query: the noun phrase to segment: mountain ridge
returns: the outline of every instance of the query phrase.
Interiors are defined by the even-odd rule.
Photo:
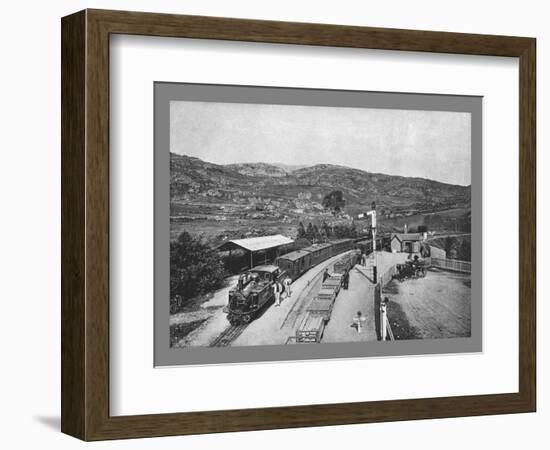
[[[471,186],[454,185],[424,178],[375,173],[339,165],[325,164],[318,164],[286,171],[277,165],[265,163],[249,163],[222,165],[212,163],[193,157],[171,153],[171,201],[212,201],[256,203],[272,200],[285,203],[285,209],[305,209],[296,203],[312,203],[311,207],[321,203],[323,196],[334,190],[341,190],[344,194],[347,206],[352,209],[361,209],[375,201],[382,207],[382,213],[390,214],[411,211],[433,211],[460,206],[469,208],[471,193]]]

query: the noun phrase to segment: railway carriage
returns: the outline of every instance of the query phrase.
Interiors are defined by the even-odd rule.
[[[352,239],[340,239],[331,242],[332,256],[342,253],[351,249],[355,247],[354,240]]]
[[[334,256],[349,250],[355,247],[353,239],[343,239],[326,243],[314,244],[308,247],[288,253],[277,258],[275,264],[285,271],[294,280],[298,278],[311,268]]]
[[[304,273],[312,267],[311,260],[312,262],[311,253],[304,249],[303,250],[299,250],[280,256],[276,261],[276,265],[287,272],[287,273],[293,281],[300,277]]]
[[[363,239],[365,240],[360,240],[356,242],[356,248],[358,248],[361,252],[361,254],[369,255],[372,251],[372,240],[368,239]]]
[[[363,239],[355,242],[354,247],[360,250],[362,254],[369,255],[372,251],[373,247],[372,244],[372,239]],[[386,237],[376,237],[376,246],[377,250],[381,250],[386,247],[389,242]]]
[[[311,267],[315,266],[319,264],[332,256],[333,256],[332,247],[332,243],[320,243],[318,244],[314,244],[310,246],[303,249],[304,250],[310,252],[311,256]]]

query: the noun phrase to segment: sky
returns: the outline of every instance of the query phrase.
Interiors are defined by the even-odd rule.
[[[294,165],[337,164],[376,173],[426,178],[452,184],[467,185],[471,184],[471,113],[431,111],[280,105],[172,101],[170,105],[170,152],[192,156],[217,164],[226,164],[251,162],[280,163]]]

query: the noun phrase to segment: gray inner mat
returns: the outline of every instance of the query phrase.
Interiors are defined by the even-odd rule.
[[[154,86],[154,143],[155,232],[154,317],[154,366],[164,366],[325,359],[482,352],[482,99],[478,96],[466,96],[311,89],[156,82]],[[471,113],[472,158],[472,216],[471,337],[442,339],[381,342],[326,343],[307,345],[283,345],[215,348],[203,347],[171,348],[169,342],[169,293],[170,285],[169,253],[170,231],[170,101],[190,101],[346,107],[466,112]]]

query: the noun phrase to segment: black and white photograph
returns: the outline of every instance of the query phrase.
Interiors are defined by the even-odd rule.
[[[1,449],[81,450],[95,441],[98,450],[207,450],[334,450],[345,445],[403,450],[544,449],[550,420],[550,389],[539,388],[550,376],[550,309],[544,299],[550,297],[550,215],[550,156],[539,148],[550,147],[550,83],[550,35],[547,4],[530,0],[511,5],[496,1],[460,3],[444,9],[438,1],[345,2],[223,0],[134,2],[119,0],[32,2],[3,3],[2,44],[2,230],[2,418]]]
[[[472,113],[460,111],[254,103],[170,100],[169,124],[170,206],[170,348],[311,345],[337,343],[375,343],[379,341],[430,341],[472,337]],[[481,297],[474,297],[480,308]]]

